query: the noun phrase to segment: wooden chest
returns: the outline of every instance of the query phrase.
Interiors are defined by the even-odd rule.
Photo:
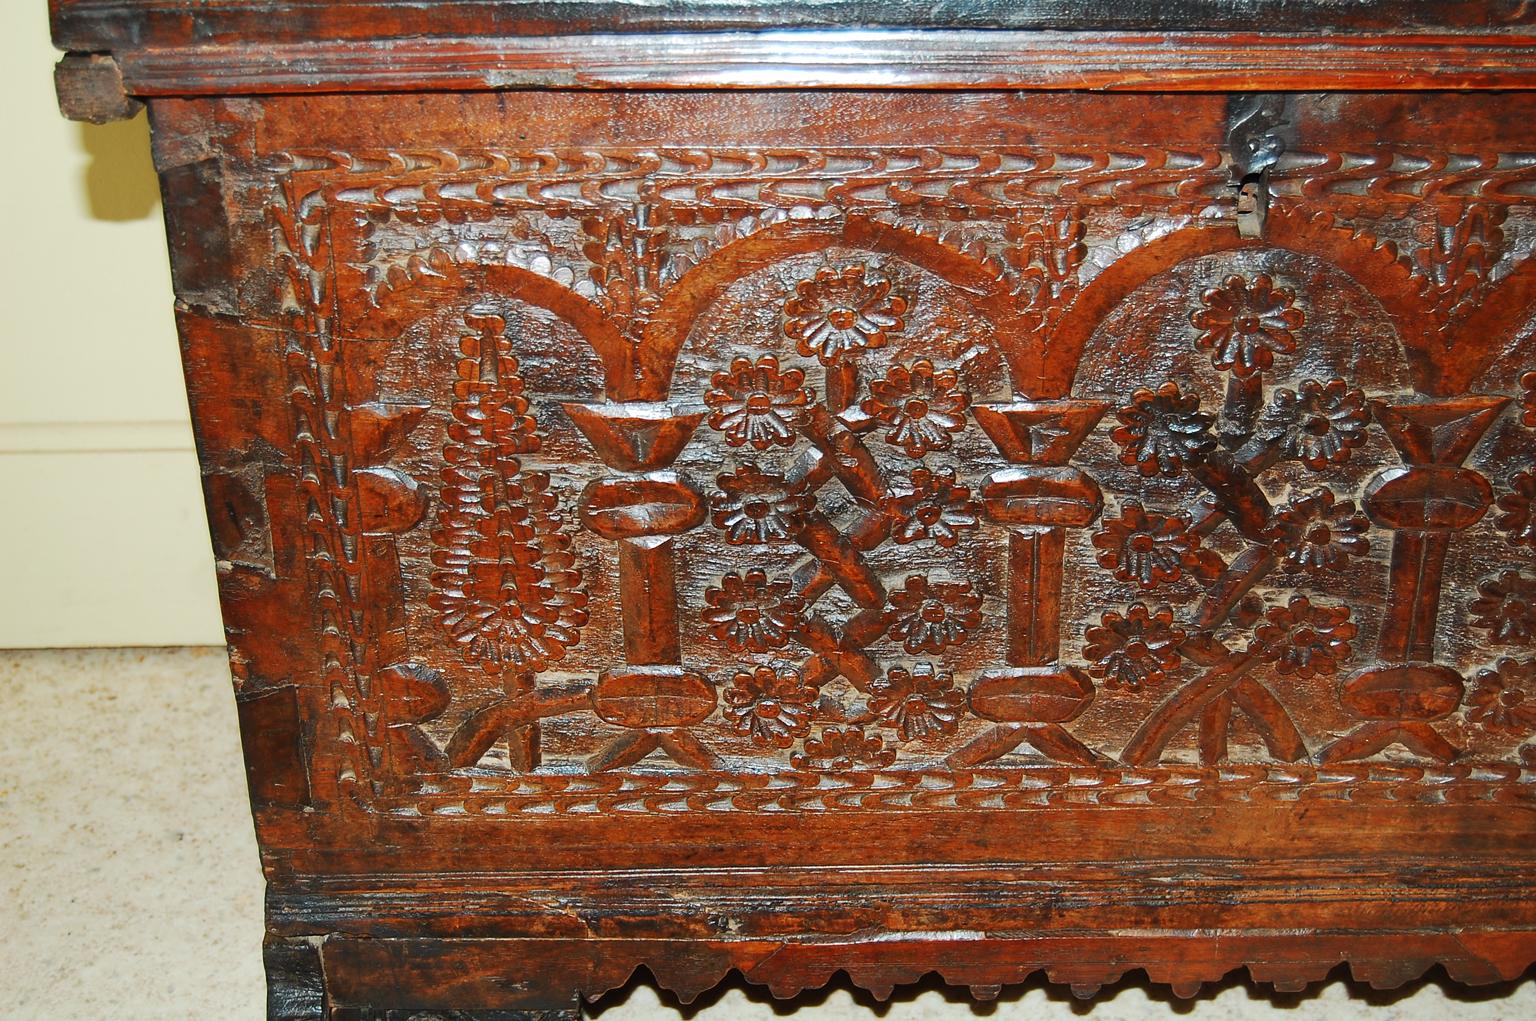
[[[1083,993],[1137,968],[1184,995],[1236,968],[1290,990],[1344,962],[1372,985],[1394,986],[1439,963],[1467,983],[1514,977],[1536,958],[1536,99],[1536,14],[1512,2],[1194,0],[929,4],[465,0],[53,0],[65,112],[104,119],[149,103],[172,246],[178,312],[268,895],[272,1019],[564,1018],[641,967],[687,999],[734,970],[784,996],[843,971],[877,995],[932,971],[983,998],[1038,971]]]

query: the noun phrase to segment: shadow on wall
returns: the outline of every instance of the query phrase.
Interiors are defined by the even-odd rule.
[[[90,158],[84,171],[82,182],[91,216],[99,220],[118,222],[140,220],[155,214],[160,204],[160,194],[152,160],[147,116],[142,113],[130,120],[98,125],[82,123],[78,125],[79,148]]]

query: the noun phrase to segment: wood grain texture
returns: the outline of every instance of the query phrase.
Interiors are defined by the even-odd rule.
[[[1464,982],[1508,979],[1536,960],[1536,658],[1536,346],[1536,168],[1531,94],[1309,92],[1262,99],[1181,93],[1165,54],[1138,94],[843,89],[460,91],[307,94],[309,70],[259,96],[153,98],[159,168],[187,200],[168,203],[187,357],[267,875],[275,1017],[560,1017],[643,966],[686,1000],[734,969],[786,996],[843,971],[878,995],[933,970],[981,996],[1036,972],[1086,991],[1138,967],[1185,995],[1237,967],[1291,989],[1346,961],[1371,984],[1394,986],[1440,962]],[[389,88],[416,66],[361,48],[343,87]]]
[[[50,0],[55,44],[62,50],[100,51],[129,46],[179,46],[209,40],[389,39],[431,36],[540,35],[565,32],[650,32],[674,30],[863,27],[1126,31],[1233,31],[1256,30],[1316,32],[1375,31],[1478,31],[1536,25],[1536,15],[1517,0],[1309,0],[1123,0],[1109,5],[1095,0],[969,0],[932,3],[924,0],[802,0],[793,4],[760,0],[695,0],[657,3],[640,0],[217,0]]]
[[[1316,35],[1265,33],[982,32],[966,30],[834,30],[727,33],[716,32],[427,38],[132,48],[118,51],[126,90],[135,96],[390,90],[409,91],[574,88],[975,88],[1084,89],[1163,92],[1224,90],[1530,88],[1536,72],[1532,35],[1405,35],[1398,32],[1352,37],[1342,45]]]

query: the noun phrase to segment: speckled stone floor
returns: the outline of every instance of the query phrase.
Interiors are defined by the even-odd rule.
[[[175,1019],[258,1021],[264,1017],[260,958],[262,884],[246,804],[234,710],[222,649],[0,652],[0,758],[0,1017],[46,1021],[171,1021]],[[1303,995],[1276,995],[1233,979],[1188,1002],[1130,981],[1083,1004],[1037,983],[1007,992],[1001,1002],[974,1008],[958,994],[932,983],[902,991],[887,1005],[838,985],[800,998],[795,1021],[850,1021],[879,1016],[891,1021],[959,1021],[979,1015],[1005,1021],[1196,1019],[1200,1021],[1442,1021],[1528,1021],[1536,1016],[1536,980],[1468,991],[1432,977],[1386,994],[1352,985],[1340,975]],[[788,1013],[762,991],[736,983],[681,1011],[701,1021],[768,1021]],[[638,984],[604,997],[587,1012],[606,1021],[676,1019],[679,1006]]]

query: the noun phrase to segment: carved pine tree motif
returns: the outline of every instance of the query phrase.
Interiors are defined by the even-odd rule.
[[[519,457],[536,452],[541,444],[505,330],[505,321],[491,313],[471,313],[466,322],[479,333],[464,337],[453,411],[452,441],[445,449],[437,524],[433,606],[464,657],[490,672],[535,674],[563,658],[587,621],[585,588],[571,551],[572,542],[545,473],[525,472]]]
[[[462,337],[448,443],[445,447],[434,542],[431,605],[464,661],[502,678],[507,698],[475,713],[454,736],[447,753],[455,764],[473,763],[498,739],[506,739],[514,767],[528,769],[539,763],[537,716],[522,719],[516,703],[531,696],[537,674],[564,658],[587,622],[587,592],[572,550],[572,538],[545,473],[525,471],[521,457],[538,452],[541,442],[501,315],[473,309],[464,320],[474,333]]]

